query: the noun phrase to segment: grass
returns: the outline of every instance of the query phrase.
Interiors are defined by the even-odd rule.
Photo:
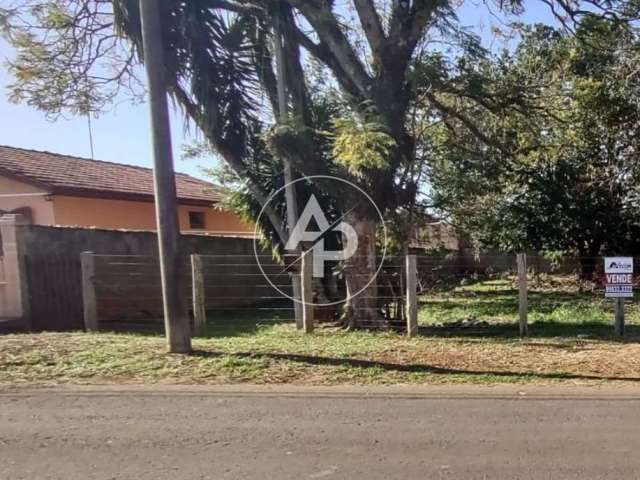
[[[166,355],[164,338],[151,335],[56,333],[9,335],[0,340],[0,383],[7,385],[125,383],[217,384],[224,383],[367,384],[500,383],[547,383],[551,382],[596,383],[615,381],[640,382],[640,317],[637,305],[630,306],[629,335],[622,341],[612,337],[612,306],[596,293],[578,292],[569,284],[535,284],[530,298],[533,338],[519,340],[514,323],[517,313],[516,293],[510,280],[503,279],[462,286],[422,298],[420,318],[424,334],[410,339],[392,332],[348,332],[332,328],[320,328],[312,335],[303,335],[286,319],[273,315],[213,316],[204,336],[194,340],[194,355]],[[470,319],[487,323],[477,328],[448,328],[449,323]]]
[[[421,324],[425,326],[445,326],[453,322],[485,322],[493,326],[512,325],[518,320],[518,295],[517,286],[513,278],[502,278],[457,287],[423,296],[420,303],[421,307],[419,318]],[[538,334],[545,335],[549,329],[555,334],[559,327],[564,326],[568,333],[572,334],[582,327],[610,327],[613,322],[613,301],[605,298],[601,291],[581,291],[571,277],[542,277],[530,282],[528,295],[529,301],[529,321]],[[626,324],[634,326],[640,325],[640,305],[636,303],[628,303],[626,307]]]

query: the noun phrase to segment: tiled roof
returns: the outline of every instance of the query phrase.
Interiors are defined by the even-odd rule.
[[[41,187],[53,194],[60,194],[107,198],[118,198],[136,200],[152,200],[154,191],[152,170],[148,168],[80,158],[53,153],[29,150],[5,146],[0,146],[0,173]],[[178,198],[185,203],[216,203],[221,201],[222,194],[219,188],[212,184],[184,174],[176,173],[176,183]]]

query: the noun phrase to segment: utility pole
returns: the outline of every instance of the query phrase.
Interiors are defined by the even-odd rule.
[[[182,280],[183,268],[179,245],[180,239],[176,190],[166,84],[160,12],[160,0],[140,0],[140,12],[141,16],[145,67],[147,72],[151,115],[153,149],[154,155],[154,179],[156,214],[159,245],[159,256],[161,273],[165,328],[170,353],[191,353],[191,338],[190,325],[187,308],[185,284]]]
[[[278,15],[275,22],[274,35],[274,46],[277,68],[277,86],[279,105],[279,116],[278,121],[282,124],[286,124],[289,118],[288,109],[287,81],[284,48],[284,40],[282,32],[282,19]],[[292,183],[294,180],[293,170],[290,161],[286,158],[282,158],[284,166],[285,194],[287,216],[288,232],[290,236],[298,221],[299,215],[295,187]],[[304,310],[302,303],[302,283],[301,274],[297,274],[293,271],[291,274],[293,297],[298,301],[294,301],[294,308],[297,328],[302,329],[304,324],[303,317]],[[296,252],[298,256],[302,255],[302,249],[298,248]]]

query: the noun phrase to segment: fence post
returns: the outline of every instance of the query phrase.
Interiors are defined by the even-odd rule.
[[[97,332],[99,329],[97,311],[96,295],[95,290],[95,258],[93,252],[82,252],[81,257],[82,285],[82,292],[85,330],[88,332]]]
[[[616,298],[615,303],[615,334],[620,337],[624,336],[625,332],[625,302],[624,298]]]
[[[418,332],[418,315],[417,292],[417,257],[414,255],[407,255],[406,260],[406,285],[407,289],[406,304],[407,332],[408,336],[415,336]]]
[[[204,279],[204,272],[202,259],[202,255],[192,254],[191,257],[192,283],[193,315],[194,313],[194,335],[200,335],[203,333],[206,322],[205,286]]]
[[[518,279],[519,289],[519,332],[521,337],[528,336],[528,305],[527,282],[527,259],[525,253],[517,254]]]
[[[314,310],[313,287],[313,250],[302,251],[301,270],[301,293],[303,317],[303,329],[305,333],[312,333],[314,329]]]
[[[30,299],[26,260],[22,238],[22,227],[29,224],[22,215],[7,214],[3,215],[0,212],[0,245],[4,255],[3,259],[4,275],[3,279],[4,285],[0,285],[0,295],[5,298],[0,307],[0,317],[21,319],[23,326],[30,331],[34,327],[30,313]]]

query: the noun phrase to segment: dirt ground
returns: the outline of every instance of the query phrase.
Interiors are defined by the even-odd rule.
[[[397,334],[385,333],[319,331],[312,336],[303,336],[289,325],[280,325],[266,332],[230,337],[194,340],[194,355],[167,355],[164,339],[160,337],[106,334],[64,334],[13,335],[4,337],[0,343],[0,385],[124,383],[129,384],[223,384],[227,383],[333,385],[365,384],[516,383],[570,382],[575,383],[640,382],[640,345],[634,338],[622,342],[612,339],[551,337],[530,339],[466,336],[421,336],[411,339]]]

